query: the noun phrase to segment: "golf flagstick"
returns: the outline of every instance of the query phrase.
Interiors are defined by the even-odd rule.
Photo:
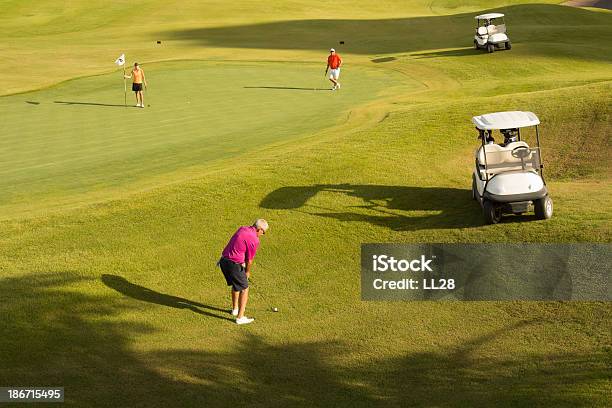
[[[125,73],[125,54],[122,54],[116,59],[115,64],[123,67],[124,91],[124,106],[127,107],[127,89]]]
[[[125,65],[123,66],[123,70],[124,88],[124,106],[127,107],[127,87],[125,75]]]

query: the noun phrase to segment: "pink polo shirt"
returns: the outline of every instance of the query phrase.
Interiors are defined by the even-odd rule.
[[[222,257],[237,263],[245,263],[254,259],[259,245],[259,239],[256,228],[252,226],[242,226],[237,230],[228,243],[222,253]]]

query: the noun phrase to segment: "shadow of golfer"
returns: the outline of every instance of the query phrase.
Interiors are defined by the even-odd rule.
[[[217,315],[203,309],[226,313],[229,312],[227,310],[178,297],[161,293],[130,282],[124,278],[116,275],[103,274],[101,278],[102,282],[108,287],[128,297],[145,302],[152,303],[164,306],[180,309],[187,309],[196,313],[225,320],[234,321],[227,317]]]
[[[101,103],[85,102],[63,101],[54,101],[55,104],[72,105],[85,105],[94,106],[115,107],[136,107],[131,105],[117,104],[107,104]]]
[[[263,89],[284,90],[295,90],[316,91],[331,91],[331,88],[317,88],[295,87],[290,87],[270,86],[246,86],[243,88],[248,89]]]

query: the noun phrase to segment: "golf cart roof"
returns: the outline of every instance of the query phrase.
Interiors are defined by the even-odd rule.
[[[486,13],[488,14],[484,14],[476,16],[475,19],[479,20],[484,19],[491,19],[504,17],[504,14],[500,13]]]
[[[473,117],[472,121],[478,129],[485,130],[503,129],[520,128],[538,125],[540,122],[537,116],[533,112],[513,111],[507,112],[498,112],[481,115]]]

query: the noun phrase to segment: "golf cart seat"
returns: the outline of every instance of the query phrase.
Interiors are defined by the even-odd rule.
[[[503,147],[497,144],[488,144],[484,146],[487,155],[486,162],[489,165],[499,164],[503,162],[503,155],[499,153],[503,152]],[[480,147],[477,154],[479,166],[485,166],[485,156],[482,147]]]
[[[504,149],[509,151],[510,152],[514,149],[518,147],[524,147],[529,148],[529,146],[526,142],[522,141],[515,141],[517,142],[512,142],[508,144],[504,147]],[[511,154],[510,157],[512,157]]]
[[[485,145],[486,161],[489,173],[496,173],[508,171],[521,170],[524,162],[530,163],[533,159],[531,151],[527,157],[522,158],[513,156],[512,151],[518,147],[524,147],[529,149],[528,144],[522,141],[514,142],[502,147],[496,144]],[[481,146],[478,150],[477,156],[478,158],[478,163],[483,169],[485,164],[485,157]]]
[[[477,35],[482,36],[487,35],[487,28],[483,26],[481,26],[477,28]]]
[[[504,33],[506,32],[506,28],[505,24],[496,25],[490,24],[492,25],[487,26],[487,31],[489,35],[497,34],[500,33]]]

